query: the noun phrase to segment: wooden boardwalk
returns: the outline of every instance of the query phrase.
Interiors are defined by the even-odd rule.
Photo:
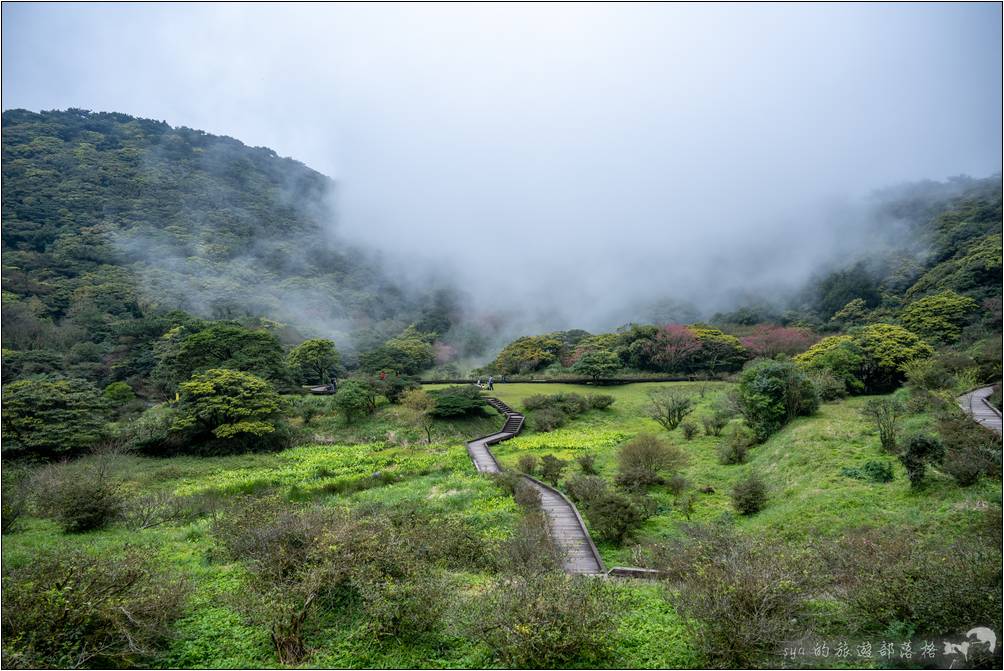
[[[571,574],[601,575],[606,573],[602,560],[576,508],[561,492],[531,477],[523,475],[524,480],[540,493],[542,508],[548,520],[552,538],[562,556],[564,570]],[[495,473],[502,470],[488,446],[514,437],[522,429],[525,419],[521,413],[517,412],[498,399],[489,398],[487,402],[506,417],[506,422],[499,432],[475,439],[467,443],[467,449],[477,470],[483,473]]]
[[[977,389],[961,396],[957,399],[960,406],[973,420],[988,429],[1000,435],[1004,432],[1004,426],[1002,426],[1002,415],[988,400],[993,391],[990,386]]]

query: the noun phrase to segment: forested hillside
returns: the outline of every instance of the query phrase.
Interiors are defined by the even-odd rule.
[[[5,381],[28,374],[53,373],[89,379],[102,385],[124,379],[141,388],[156,363],[152,344],[170,329],[197,317],[240,320],[247,326],[269,330],[291,345],[309,335],[335,337],[344,349],[353,337],[361,347],[374,347],[422,316],[417,303],[384,275],[372,255],[341,243],[333,234],[333,183],[328,178],[268,149],[248,147],[233,139],[125,115],[71,110],[40,113],[14,109],[3,114],[3,336]]]

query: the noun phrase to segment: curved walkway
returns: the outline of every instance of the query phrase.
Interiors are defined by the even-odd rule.
[[[995,432],[999,435],[1004,434],[1004,426],[1002,426],[1002,414],[988,401],[993,392],[993,388],[988,386],[976,389],[961,396],[957,399],[960,406],[972,419],[984,427]]]
[[[563,558],[563,566],[566,573],[577,574],[606,574],[604,564],[575,506],[559,491],[525,474],[523,479],[540,493],[542,508],[548,519],[552,537]],[[506,422],[499,432],[475,439],[467,443],[468,452],[478,471],[484,473],[496,473],[502,470],[498,462],[488,447],[511,438],[519,433],[525,421],[524,416],[496,398],[489,398],[487,402],[506,417]]]

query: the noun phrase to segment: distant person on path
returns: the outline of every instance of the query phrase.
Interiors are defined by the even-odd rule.
[[[490,375],[487,380],[487,386],[488,390],[493,390],[494,388],[494,380],[493,376]]]

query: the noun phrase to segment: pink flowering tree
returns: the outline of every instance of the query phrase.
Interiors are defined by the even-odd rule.
[[[763,324],[755,327],[749,335],[740,338],[740,342],[747,348],[754,357],[766,357],[770,358],[780,354],[791,356],[804,352],[819,340],[818,336],[808,329],[796,327],[787,327],[769,324]]]
[[[660,370],[667,372],[687,372],[694,366],[696,357],[700,352],[702,347],[701,343],[688,326],[676,324],[670,324],[663,327],[647,345],[648,349],[648,357],[652,364]]]

